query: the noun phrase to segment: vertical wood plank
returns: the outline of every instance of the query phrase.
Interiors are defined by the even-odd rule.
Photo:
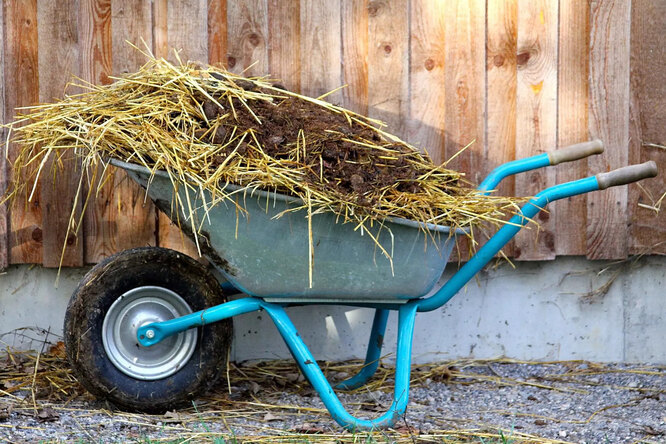
[[[356,112],[367,115],[368,109],[368,0],[341,0],[341,17],[343,77],[343,82],[346,86],[342,91],[343,106]]]
[[[168,43],[166,58],[173,61],[176,57],[173,50],[177,50],[181,61],[185,63],[189,61],[197,61],[206,62],[208,58],[208,29],[207,25],[208,7],[206,0],[189,0],[185,1],[169,1],[164,12],[164,4],[159,5],[158,17],[166,17],[166,39]],[[199,254],[194,244],[169,217],[160,212],[158,218],[158,245],[164,247],[178,250],[193,257],[198,257]],[[160,48],[159,52],[164,52],[165,48]],[[163,25],[163,18],[158,21]],[[164,33],[161,27],[159,32]],[[188,223],[186,220],[180,223]]]
[[[6,119],[11,120],[15,115],[15,108],[36,104],[39,100],[37,6],[36,0],[25,0],[12,2],[4,2],[5,46],[5,58],[4,81],[6,86],[5,93],[5,107]],[[40,201],[41,195],[39,185],[32,202],[27,202],[27,197],[19,196],[9,210],[9,235],[10,263],[42,263],[42,214]],[[9,157],[10,163],[15,160],[17,147],[13,143],[9,148]]]
[[[566,0],[560,2],[559,23],[558,105],[557,147],[563,147],[588,140],[588,89],[589,35],[589,7],[586,2]],[[584,255],[586,251],[586,235],[587,195],[581,195],[561,200],[553,204],[551,208],[555,217],[557,230],[556,243],[556,255]],[[557,183],[561,183],[587,177],[587,159],[557,166]]]
[[[4,125],[7,121],[5,116],[6,112],[5,93],[5,65],[4,50],[5,44],[4,11],[4,1],[0,6],[0,72],[3,76],[3,80],[0,83],[0,122]],[[7,205],[3,203],[0,206],[0,270],[5,269],[8,265],[9,254],[8,247],[8,220]],[[3,154],[0,158],[0,195],[5,195],[7,184],[7,171],[6,158]],[[0,130],[0,147],[4,147],[7,131],[3,126]]]
[[[93,84],[111,84],[112,66],[111,8],[111,0],[80,0],[79,19],[79,30],[81,78]],[[100,254],[96,247],[101,244],[106,246],[105,237],[110,236],[103,230],[97,230],[98,224],[103,224],[104,216],[99,213],[103,196],[98,199],[94,199],[98,184],[90,184],[86,191],[92,190],[91,199],[86,207],[83,222],[84,252],[84,263],[97,262],[110,253]]]
[[[208,59],[208,23],[207,23],[208,11],[207,0],[173,0],[168,2],[167,15],[167,39],[169,48],[179,50],[182,62],[187,62],[188,60],[206,63]],[[169,54],[168,58],[171,59],[173,55]]]
[[[445,29],[444,44],[446,63],[444,71],[444,91],[446,104],[445,113],[446,128],[445,141],[445,158],[449,159],[466,146],[473,144],[451,162],[447,164],[448,167],[465,173],[467,179],[477,184],[483,176],[483,168],[485,164],[485,96],[486,92],[485,79],[485,1],[477,0],[456,0],[445,3],[444,10],[448,18]],[[457,255],[453,260],[467,260],[469,248],[467,243],[464,239],[458,244]]]
[[[77,221],[82,207],[81,200],[74,200],[81,176],[80,161],[73,153],[65,153],[61,162],[51,161],[45,165],[45,175],[42,182],[43,228],[43,263],[45,267],[72,266],[79,266],[83,264],[83,245],[82,232],[67,234],[71,214]],[[66,84],[75,76],[80,76],[78,14],[79,4],[78,0],[66,2],[38,2],[39,92],[41,102],[50,102],[63,98]]]
[[[653,160],[659,165],[660,173],[658,177],[635,184],[629,185],[629,254],[643,254],[647,252],[661,254],[666,254],[666,218],[662,213],[666,208],[666,198],[661,204],[661,213],[644,206],[653,206],[666,191],[666,124],[666,73],[663,68],[663,62],[666,58],[666,35],[663,31],[666,27],[666,3],[646,0],[636,0],[632,2],[631,17],[631,90],[629,163],[633,164]]]
[[[152,50],[155,57],[162,58],[167,58],[171,49],[169,48],[168,43],[168,0],[153,0],[152,5]]]
[[[516,135],[517,70],[516,60],[517,48],[517,3],[513,0],[499,0],[487,2],[487,43],[486,54],[487,88],[487,114],[486,118],[487,132],[487,169],[491,169],[515,159]],[[502,181],[496,193],[498,195],[515,196],[515,180],[512,176]],[[514,242],[512,241],[502,249],[507,256],[514,256]]]
[[[408,139],[414,146],[429,153],[434,162],[438,164],[445,160],[445,142],[444,131],[446,119],[445,65],[446,61],[445,33],[447,17],[440,1],[436,0],[410,0],[411,29],[409,78],[410,108]]]
[[[589,159],[590,168],[595,173],[607,171],[626,165],[628,161],[629,127],[630,45],[630,2],[619,0],[592,0],[590,4],[590,68],[589,124],[591,137],[600,139],[605,142],[606,150],[603,156],[596,156]],[[626,257],[628,251],[627,222],[627,187],[616,187],[588,195],[587,220],[587,256],[591,259],[616,259]]]
[[[408,53],[409,49],[409,5],[408,0],[370,0],[368,8],[368,41],[368,114],[387,123],[389,132],[402,137],[406,136],[406,119],[409,115]]]
[[[89,72],[87,80],[104,84],[110,82],[109,75],[120,75],[137,70],[145,61],[145,57],[126,42],[130,42],[139,48],[144,49],[144,42],[150,48],[152,44],[151,7],[149,3],[126,0],[93,0],[81,23],[91,23],[81,28],[81,48],[89,48],[82,53],[82,68]],[[150,200],[145,200],[145,192],[129,178],[124,171],[109,167],[111,175],[102,188],[98,188],[98,183],[93,184],[94,199],[88,204],[84,220],[85,240],[85,262],[95,263],[115,253],[129,248],[156,244],[155,230],[156,222],[155,210]]]
[[[246,76],[259,75],[267,75],[269,66],[268,61],[267,39],[268,31],[267,8],[267,0],[247,0],[245,1],[232,1],[227,6],[228,40],[228,50],[229,54],[227,64],[229,70],[236,73],[244,72]]]
[[[208,63],[212,65],[219,65],[226,66],[227,58],[227,48],[228,44],[227,35],[227,0],[208,0],[207,22],[208,38]]]
[[[79,23],[79,42],[81,63],[80,68],[80,75],[82,79],[94,84],[107,84],[111,83],[110,75],[112,75],[112,49],[111,26],[111,0],[79,0],[80,4]]]
[[[478,0],[466,1],[458,0],[446,2],[445,8],[448,19],[445,34],[446,67],[445,71],[446,123],[445,157],[449,158],[467,145],[474,142],[470,147],[450,164],[453,168],[464,172],[469,180],[477,184],[482,177],[485,154],[485,124],[484,120],[485,106],[485,2]]]
[[[268,42],[267,46],[269,69],[270,75],[289,90],[298,92],[301,88],[300,66],[301,60],[300,46],[301,42],[300,35],[300,3],[296,1],[268,0],[267,8],[268,14]]]
[[[301,43],[301,89],[303,94],[315,97],[320,96],[342,86],[341,5],[339,0],[301,0],[300,5]],[[325,97],[328,102],[338,104],[342,103],[342,93],[339,91]]]
[[[538,154],[554,149],[557,141],[557,78],[558,42],[558,2],[547,0],[519,0],[518,5],[517,80],[517,102],[516,157],[520,158]],[[525,260],[538,260],[553,259],[556,253],[554,236],[555,222],[547,211],[541,211],[536,217],[541,229],[522,230],[516,237],[514,254],[516,259]],[[516,176],[516,192],[520,195],[533,195],[556,182],[553,169],[541,169]]]
[[[112,71],[113,75],[120,75],[136,71],[146,60],[143,54],[130,46],[127,41],[142,51],[147,49],[154,50],[155,46],[152,26],[153,12],[149,2],[137,2],[133,0],[112,0],[111,5]]]

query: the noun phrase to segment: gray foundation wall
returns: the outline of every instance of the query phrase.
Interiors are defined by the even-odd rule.
[[[503,357],[528,360],[561,360],[578,359],[596,361],[666,363],[666,257],[655,256],[613,265],[571,257],[545,262],[517,263],[515,269],[505,263],[482,272],[445,306],[437,311],[417,314],[413,354],[416,363],[463,358],[490,358]],[[62,325],[68,299],[87,269],[63,269],[56,289],[55,284],[57,271],[36,266],[11,266],[0,278],[0,334],[0,345],[24,348],[38,348],[46,330],[52,341],[62,334]],[[330,306],[289,308],[292,319],[317,359],[340,360],[363,357],[372,319],[372,310]],[[234,319],[235,335],[231,357],[237,361],[291,357],[268,317],[262,313],[250,313]],[[390,362],[395,347],[397,318],[391,314],[384,352]],[[446,271],[443,280],[452,273]]]

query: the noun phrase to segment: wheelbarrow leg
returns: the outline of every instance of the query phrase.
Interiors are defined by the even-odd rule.
[[[388,318],[389,314],[389,310],[383,309],[376,309],[366,355],[365,362],[358,373],[354,376],[338,383],[334,388],[346,390],[352,390],[363,386],[375,373],[378,367]]]
[[[378,429],[391,426],[405,413],[409,395],[412,341],[417,304],[407,303],[399,308],[398,339],[394,394],[394,398],[392,404],[387,412],[378,418],[370,420],[356,418],[347,412],[332,388],[293,324],[282,307],[274,304],[265,303],[261,305],[271,317],[282,336],[303,373],[317,392],[333,418],[343,427],[351,431]]]

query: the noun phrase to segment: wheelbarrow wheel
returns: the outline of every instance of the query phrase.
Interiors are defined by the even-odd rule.
[[[230,319],[180,333],[150,347],[139,346],[136,335],[138,328],[148,323],[167,320],[223,303],[225,299],[219,284],[212,274],[201,264],[184,254],[163,248],[149,247],[123,251],[102,261],[87,273],[70,299],[65,318],[64,332],[67,355],[74,373],[82,385],[97,397],[106,399],[124,409],[154,413],[164,411],[182,404],[210,388],[225,369],[232,332],[232,324]]]

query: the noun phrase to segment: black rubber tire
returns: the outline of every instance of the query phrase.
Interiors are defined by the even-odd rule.
[[[66,314],[64,326],[64,339],[67,355],[75,376],[84,387],[99,398],[105,399],[122,409],[152,413],[159,413],[181,405],[210,388],[224,372],[232,335],[232,323],[230,319],[198,328],[196,348],[192,356],[182,368],[170,376],[156,380],[139,380],[127,375],[116,368],[107,356],[102,339],[102,325],[107,312],[116,299],[133,288],[144,286],[158,286],[174,291],[188,303],[193,312],[222,303],[226,300],[218,282],[204,266],[186,255],[175,251],[156,247],[147,247],[123,251],[102,261],[87,273],[71,297]]]

